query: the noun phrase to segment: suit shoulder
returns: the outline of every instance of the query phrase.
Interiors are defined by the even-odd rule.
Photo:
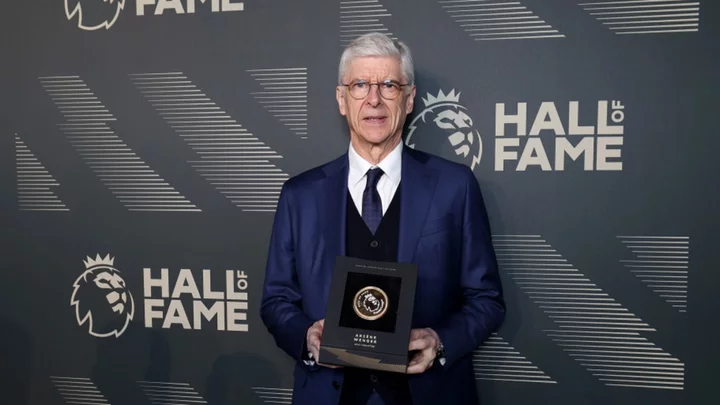
[[[311,168],[304,171],[292,177],[285,182],[284,187],[290,190],[298,188],[306,188],[310,185],[316,182],[324,179],[328,177],[328,173],[331,173],[342,168],[343,160],[347,157],[344,155],[333,160]]]
[[[425,162],[427,167],[437,171],[443,178],[454,178],[464,181],[469,176],[475,177],[474,176],[471,170],[467,165],[456,162],[450,160],[434,154],[417,150],[412,150],[412,153],[419,159]]]

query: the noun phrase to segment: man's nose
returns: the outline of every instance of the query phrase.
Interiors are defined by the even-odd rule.
[[[366,102],[370,105],[374,107],[376,107],[381,104],[382,100],[381,96],[380,95],[380,90],[379,85],[374,84],[370,86],[369,92],[366,98]]]

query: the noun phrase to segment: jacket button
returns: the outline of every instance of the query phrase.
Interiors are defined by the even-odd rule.
[[[377,383],[378,379],[376,375],[375,374],[371,374],[370,376],[370,380],[374,383]]]
[[[334,389],[338,390],[340,387],[339,383],[336,381],[332,381],[332,385]]]
[[[376,248],[379,244],[379,242],[375,240],[373,240],[370,244],[371,247]]]

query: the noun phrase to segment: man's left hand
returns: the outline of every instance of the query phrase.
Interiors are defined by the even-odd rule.
[[[408,374],[419,374],[424,372],[432,366],[436,358],[440,340],[436,332],[429,328],[412,329],[410,335],[409,351],[420,350],[414,355],[409,364],[407,371]]]

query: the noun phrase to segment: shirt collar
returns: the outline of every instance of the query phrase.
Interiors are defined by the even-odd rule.
[[[401,181],[402,153],[403,144],[402,139],[398,144],[377,166],[382,169],[385,175],[394,183],[398,184]],[[354,186],[366,176],[367,171],[375,166],[370,163],[360,156],[350,143],[348,154],[350,168],[348,182],[349,186]]]

